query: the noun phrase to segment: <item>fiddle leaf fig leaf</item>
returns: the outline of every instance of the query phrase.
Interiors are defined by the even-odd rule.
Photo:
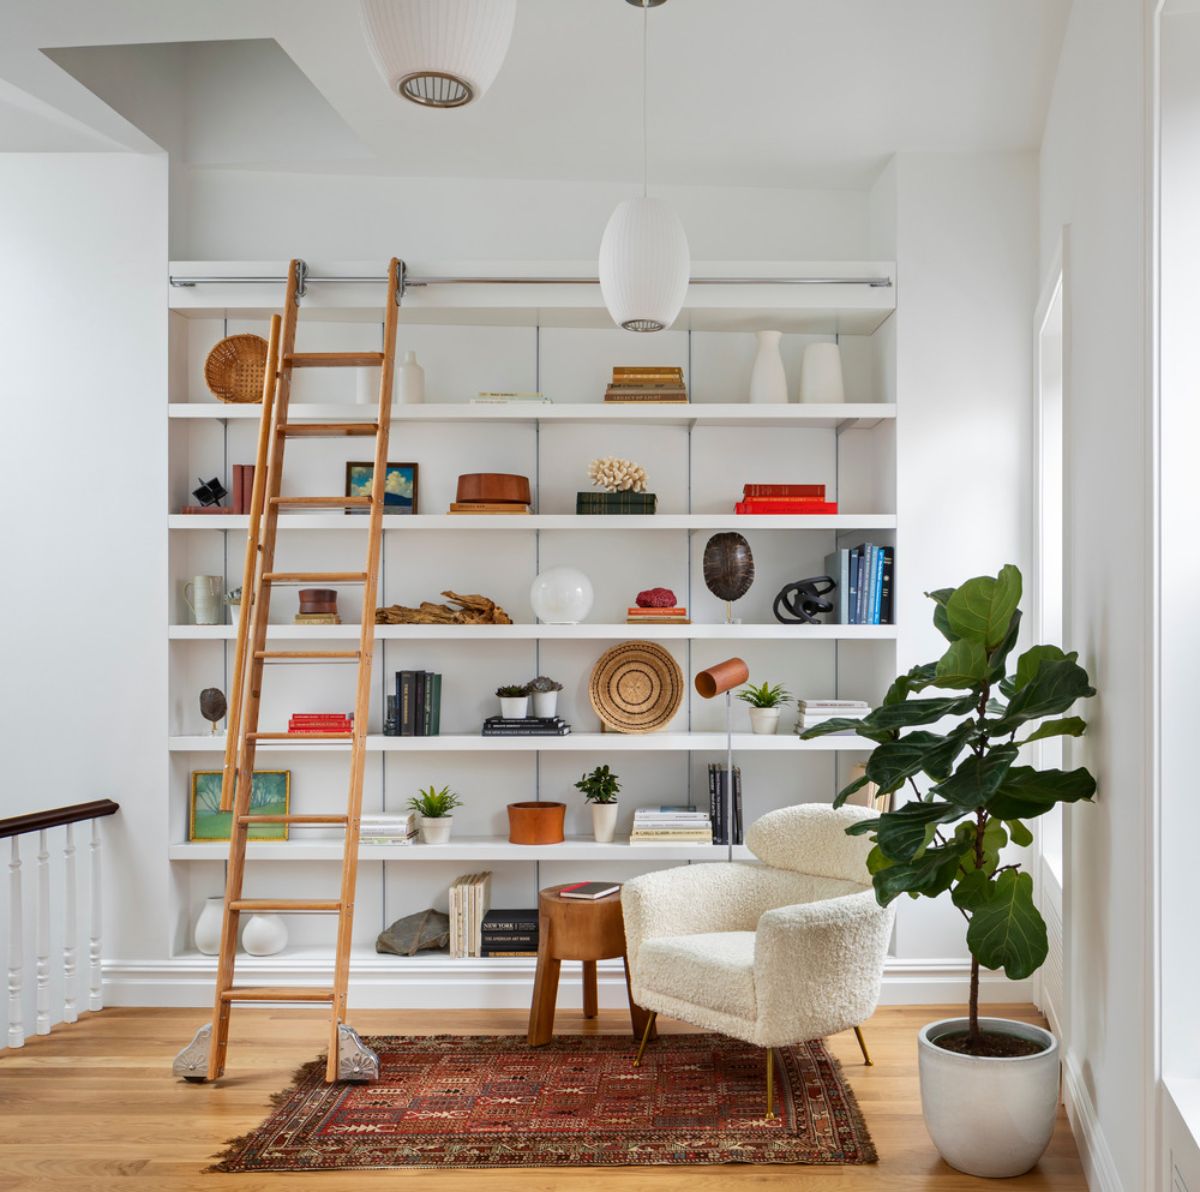
[[[1024,745],[1039,740],[1061,736],[1079,737],[1085,732],[1086,722],[1078,716],[1043,722],[1035,731],[1017,744]]]
[[[952,643],[937,664],[933,686],[945,688],[962,688],[973,689],[982,683],[988,671],[988,654],[980,642],[964,638]]]
[[[873,880],[877,901],[884,907],[901,894],[935,896],[949,889],[955,880],[961,855],[961,846],[952,841],[949,845],[927,848],[919,858],[910,862],[892,863],[874,873]]]
[[[982,868],[971,871],[957,881],[952,891],[952,901],[960,910],[973,911],[986,902],[991,892],[991,878]]]
[[[1020,847],[1028,847],[1033,843],[1034,837],[1029,828],[1019,820],[1011,819],[1006,822],[1011,842]]]
[[[833,808],[841,807],[849,797],[868,784],[870,780],[863,774],[849,783],[839,791],[833,802]]]
[[[1015,692],[1010,701],[1004,717],[995,724],[993,731],[1008,732],[1031,720],[1064,712],[1079,699],[1095,695],[1095,690],[1090,684],[1086,671],[1070,658],[1043,662],[1029,680]]]
[[[961,762],[953,775],[933,788],[932,794],[955,805],[961,811],[970,811],[987,804],[1000,786],[1017,757],[1019,751],[1014,744],[994,747],[981,757],[971,754]]]
[[[915,665],[910,671],[894,680],[884,698],[883,707],[905,701],[914,692],[922,690],[933,682],[936,664]]]
[[[913,861],[932,843],[937,825],[960,818],[963,813],[960,809],[944,802],[912,801],[870,823],[876,834],[876,842],[884,855],[899,862]]]
[[[1070,803],[1090,799],[1095,792],[1097,782],[1084,767],[1069,771],[1055,769],[1042,771],[1028,766],[1014,766],[1008,772],[1003,783],[988,804],[988,810],[991,815],[1004,820],[1033,818],[1046,812],[1059,803]]]
[[[1027,685],[1044,663],[1065,660],[1074,662],[1078,656],[1077,651],[1067,655],[1059,647],[1052,645],[1037,645],[1024,652],[1018,659],[1017,669],[1012,681],[1013,693]]]
[[[996,577],[984,576],[973,578],[957,588],[944,605],[950,630],[958,637],[975,640],[991,651],[1004,641],[1020,599],[1022,587],[1020,571],[1010,564],[1003,566]]]
[[[875,730],[891,730],[935,723],[948,715],[959,715],[972,711],[975,706],[975,697],[963,696],[939,697],[907,700],[902,703],[881,706],[870,713],[863,722],[869,728]]]
[[[951,628],[947,614],[946,605],[956,589],[946,588],[924,593],[926,596],[935,601],[936,606],[933,615],[933,623],[946,640],[952,642],[958,640],[959,635]]]
[[[1022,614],[1018,608],[1012,615],[1007,633],[999,645],[988,653],[988,671],[987,678],[990,683],[996,683],[1004,678],[1008,656],[1015,647],[1019,635]]]
[[[873,876],[878,873],[895,865],[895,862],[885,856],[877,845],[875,846],[868,855],[866,864],[869,873]]]
[[[877,783],[881,793],[888,793],[897,789],[911,777],[924,772],[937,780],[946,777],[965,742],[966,733],[958,730],[953,734],[945,736],[923,731],[916,731],[899,740],[885,743],[874,750],[867,762],[866,775],[870,781]]]
[[[987,890],[972,891],[973,906],[967,933],[968,948],[980,964],[990,969],[1004,969],[1006,976],[1014,980],[1026,979],[1045,961],[1048,949],[1046,926],[1033,901],[1033,880],[1029,874],[1007,869],[991,882]]]
[[[976,855],[977,828],[973,823],[963,823],[956,828],[955,839],[966,848],[961,864],[964,873],[981,872],[991,875],[998,868],[1001,852],[1008,842],[1008,835],[1001,821],[996,819],[990,819],[985,828],[982,841],[981,857]]]
[[[813,726],[801,733],[801,739],[807,740],[836,733],[853,732],[881,743],[892,740],[896,737],[895,731],[874,727],[865,719],[835,718]]]

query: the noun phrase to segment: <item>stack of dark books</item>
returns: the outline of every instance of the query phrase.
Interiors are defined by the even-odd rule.
[[[709,763],[708,776],[711,820],[713,828],[713,844],[743,844],[742,784],[740,767],[733,767],[734,783],[732,806],[727,798],[728,772],[724,763]]]
[[[606,387],[605,402],[662,402],[685,403],[689,400],[681,366],[617,366],[612,369],[612,382]]]
[[[440,736],[440,712],[442,677],[440,673],[417,671],[398,671],[395,676],[395,693],[387,696],[384,726],[384,736]]]
[[[538,947],[538,912],[532,909],[526,910],[492,909],[483,917],[481,931],[481,946],[480,955],[484,957],[536,957]]]
[[[656,494],[644,492],[622,491],[617,492],[597,491],[577,491],[576,515],[653,515],[656,511]]]
[[[507,718],[492,716],[485,720],[482,729],[482,736],[557,736],[568,735],[571,731],[571,725],[559,716],[545,718],[533,717]]]

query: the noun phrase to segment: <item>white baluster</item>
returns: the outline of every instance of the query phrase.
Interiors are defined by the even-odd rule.
[[[89,958],[89,1011],[100,1011],[103,1007],[101,960],[101,928],[102,916],[101,903],[102,897],[100,836],[98,820],[92,819],[91,824],[90,857],[91,885],[91,904]]]
[[[35,1032],[42,1036],[50,1033],[49,996],[49,858],[46,830],[38,832],[39,848],[37,856],[36,969],[36,1009]]]
[[[10,880],[10,909],[8,942],[9,946],[8,969],[8,1023],[7,1040],[9,1048],[21,1047],[24,1042],[22,995],[23,936],[21,863],[18,837],[14,835],[11,839]]]
[[[67,824],[64,851],[65,889],[63,959],[63,978],[64,992],[63,1021],[67,1023],[77,1022],[77,900],[76,855],[73,824]]]

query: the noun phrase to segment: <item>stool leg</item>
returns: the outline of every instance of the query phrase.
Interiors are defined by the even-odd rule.
[[[598,1016],[597,966],[596,961],[586,960],[582,962],[583,1010],[584,1018],[593,1019]]]
[[[528,1034],[528,1041],[531,1046],[540,1046],[549,1043],[552,1038],[561,961],[539,952],[536,971]]]
[[[646,1046],[651,1034],[657,1016],[657,1012],[650,1012],[647,1018],[645,1029],[642,1035],[640,1044],[632,1066],[637,1067],[639,1066]]]
[[[854,1026],[854,1032],[863,1056],[865,1066],[873,1066],[873,1062],[870,1055],[860,1026]]]

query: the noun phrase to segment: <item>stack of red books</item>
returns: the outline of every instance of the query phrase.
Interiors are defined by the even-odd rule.
[[[647,607],[637,606],[627,608],[627,623],[633,624],[658,623],[665,623],[686,624],[690,623],[686,608],[677,606],[669,607]]]
[[[743,489],[743,500],[735,505],[735,513],[750,515],[777,514],[793,515],[800,514],[837,514],[838,503],[825,500],[825,484],[746,484]]]
[[[305,713],[291,715],[288,725],[288,732],[292,734],[335,734],[342,733],[349,734],[353,729],[353,713]]]

